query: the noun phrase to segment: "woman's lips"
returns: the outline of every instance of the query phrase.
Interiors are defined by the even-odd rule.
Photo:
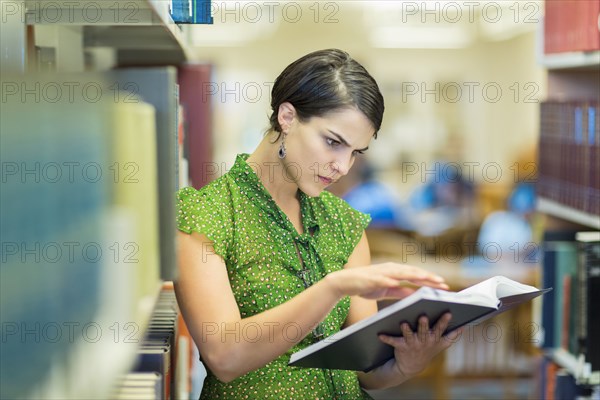
[[[324,177],[323,176],[319,176],[319,178],[324,184],[328,185],[332,183],[333,183],[333,179]]]

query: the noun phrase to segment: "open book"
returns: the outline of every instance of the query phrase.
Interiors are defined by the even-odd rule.
[[[401,337],[400,322],[408,322],[413,330],[416,330],[418,318],[422,315],[428,316],[431,326],[446,312],[452,312],[452,318],[444,335],[468,323],[478,323],[551,290],[551,288],[540,290],[532,286],[522,284],[502,276],[496,276],[458,292],[452,292],[426,287],[422,287],[409,296],[381,310],[377,313],[342,330],[327,338],[293,354],[290,359],[289,366],[369,371],[383,364],[394,356],[393,348],[379,340],[378,334],[382,333]]]

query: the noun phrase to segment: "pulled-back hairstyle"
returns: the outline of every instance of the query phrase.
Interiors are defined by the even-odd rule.
[[[281,127],[278,121],[278,111],[281,104],[287,101],[293,105],[301,122],[305,122],[312,117],[317,117],[346,108],[355,107],[369,119],[375,130],[374,137],[376,138],[382,122],[384,109],[384,99],[374,78],[367,72],[365,68],[343,51],[336,49],[326,49],[310,53],[300,58],[287,66],[277,78],[274,84],[271,95],[271,106],[270,129],[279,133],[278,140],[281,133]]]

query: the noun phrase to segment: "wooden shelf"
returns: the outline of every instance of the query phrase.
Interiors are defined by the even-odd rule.
[[[115,49],[126,62],[139,65],[150,64],[155,65],[178,64],[191,59],[191,53],[186,43],[181,29],[171,18],[168,1],[160,0],[97,1],[87,0],[76,2],[65,0],[48,2],[43,0],[25,0],[24,19],[27,25],[55,25],[80,26],[83,30],[84,47],[107,47]]]
[[[595,215],[588,213],[566,206],[554,201],[543,198],[538,198],[537,209],[542,212],[565,220],[596,229],[600,229],[600,216]]]

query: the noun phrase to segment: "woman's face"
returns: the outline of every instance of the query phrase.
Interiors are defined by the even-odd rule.
[[[360,111],[354,108],[346,108],[325,115],[321,117],[314,117],[303,123],[298,121],[297,117],[292,119],[285,142],[287,155],[284,160],[285,173],[288,180],[293,180],[303,192],[312,197],[318,196],[321,191],[348,173],[356,158],[367,149],[375,131],[369,119]]]

